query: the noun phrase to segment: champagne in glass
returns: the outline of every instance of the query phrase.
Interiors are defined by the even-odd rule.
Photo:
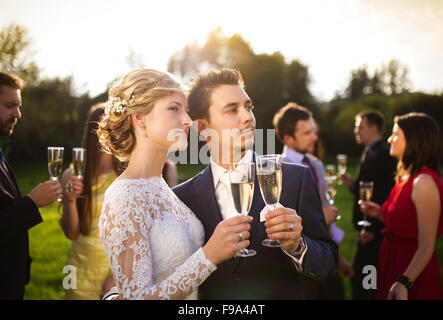
[[[73,148],[72,151],[72,158],[74,174],[76,177],[80,178],[83,176],[85,168],[86,160],[86,149],[84,148]]]
[[[230,165],[230,169],[229,173],[231,194],[236,212],[241,215],[246,215],[249,213],[252,203],[254,190],[255,172],[255,167],[254,163],[234,163]],[[245,248],[239,251],[236,256],[243,257],[247,257],[254,256],[257,252],[254,250]]]
[[[332,164],[327,164],[325,168],[326,170],[326,171],[325,175],[328,176],[336,176],[336,166]]]
[[[338,154],[337,157],[337,162],[338,174],[341,175],[345,174],[347,169],[347,155],[343,154]],[[342,183],[342,182],[339,178],[338,184],[341,185]]]
[[[265,155],[263,156],[258,156],[256,160],[257,171],[257,175],[262,196],[265,203],[269,210],[274,210],[276,209],[280,199],[282,188],[281,155]],[[261,243],[265,246],[270,247],[281,247],[280,240],[276,240],[267,238]]]
[[[63,162],[64,147],[48,147],[48,169],[50,176],[51,180],[58,180],[58,178],[61,174],[62,170]],[[63,199],[59,198],[56,200],[60,201]]]
[[[328,199],[330,205],[334,205],[337,191],[336,185],[337,183],[337,177],[334,173],[334,175],[326,175],[325,177],[327,184],[326,198]],[[340,220],[341,218],[341,216],[339,214],[336,218],[336,220]]]
[[[281,188],[282,184],[281,182],[282,178],[282,174],[281,169],[279,170],[268,171],[264,170],[257,173],[259,183],[261,190],[265,203],[272,205],[277,204],[279,201],[281,193]]]
[[[371,180],[370,182],[360,181],[359,184],[359,199],[360,199],[358,203],[361,204],[361,203],[366,201],[370,201],[372,197],[374,184]],[[364,227],[368,227],[372,225],[366,218],[366,215],[363,215],[363,220],[359,221],[357,224]]]

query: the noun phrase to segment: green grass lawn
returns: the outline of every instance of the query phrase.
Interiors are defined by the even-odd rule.
[[[62,270],[66,264],[67,255],[70,245],[70,240],[65,237],[59,223],[61,212],[58,202],[40,210],[44,221],[30,230],[30,254],[33,259],[31,276],[31,280],[26,289],[25,299],[55,300],[64,298],[63,279],[65,275]],[[335,224],[345,230],[345,236],[340,246],[340,250],[346,260],[351,261],[354,253],[356,235],[352,228],[351,222],[352,196],[345,186],[339,186],[335,205],[339,208],[342,219]],[[38,183],[48,179],[46,164],[37,164],[30,166],[18,166],[13,168],[23,195],[29,193]],[[179,176],[181,181],[193,176],[202,169],[203,165],[178,165]],[[443,274],[443,241],[441,237],[437,242],[437,252],[439,259],[441,273]],[[351,299],[349,279],[345,279],[346,298]],[[355,177],[355,166],[350,168],[350,172]]]

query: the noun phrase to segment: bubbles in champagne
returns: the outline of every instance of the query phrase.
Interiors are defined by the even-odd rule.
[[[82,176],[84,174],[85,166],[85,161],[79,160],[73,160],[72,163],[73,163],[74,173],[75,176]]]
[[[61,174],[63,162],[63,159],[56,159],[58,160],[50,161],[48,163],[48,168],[51,178],[55,179]]]
[[[257,175],[260,187],[265,203],[269,205],[273,205],[279,202],[282,188],[282,174],[281,170],[268,171],[266,170],[258,170]]]

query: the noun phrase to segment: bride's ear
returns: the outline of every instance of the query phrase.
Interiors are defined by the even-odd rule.
[[[135,128],[136,135],[139,135],[143,137],[146,135],[145,132],[146,128],[145,121],[145,115],[138,113],[134,113],[131,115],[131,119],[133,124],[136,129]]]

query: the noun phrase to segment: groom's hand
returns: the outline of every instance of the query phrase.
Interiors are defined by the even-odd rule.
[[[270,239],[276,239],[280,240],[282,248],[290,252],[294,252],[298,249],[300,242],[301,233],[303,229],[302,224],[301,225],[302,220],[300,216],[298,216],[296,210],[289,208],[277,208],[276,210],[270,211],[267,213],[265,217],[267,221],[265,222],[266,230],[267,234]]]

